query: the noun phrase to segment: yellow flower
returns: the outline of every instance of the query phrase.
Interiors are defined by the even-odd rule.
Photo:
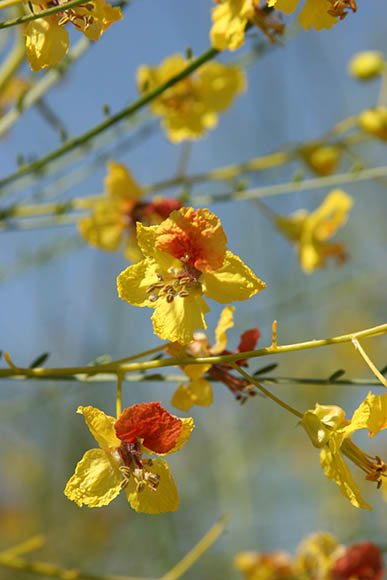
[[[387,139],[387,107],[380,106],[375,108],[364,111],[359,117],[358,121],[361,128],[366,132],[377,137],[385,142]]]
[[[88,3],[66,10],[64,5],[63,12],[35,20],[28,24],[25,31],[26,41],[26,53],[31,69],[37,71],[54,65],[61,61],[67,53],[69,46],[69,35],[64,25],[70,22],[88,38],[92,40],[97,41],[105,30],[115,21],[122,19],[121,8],[113,7],[109,4],[105,4],[105,0],[91,0]],[[43,10],[50,6],[49,2],[42,2],[38,0],[33,0],[33,3]]]
[[[249,394],[255,393],[246,389],[249,385],[247,380],[234,377],[229,371],[230,367],[226,364],[208,364],[206,365],[186,365],[182,367],[190,381],[188,385],[180,384],[171,401],[172,405],[181,410],[188,411],[194,404],[206,407],[212,403],[213,397],[213,391],[210,382],[203,376],[207,373],[215,379],[224,383],[235,396],[238,401],[245,402]],[[184,348],[177,343],[173,343],[166,348],[173,357],[180,356],[204,357],[215,355],[230,354],[232,351],[226,351],[227,341],[227,330],[234,326],[233,315],[235,307],[227,306],[222,311],[215,333],[215,345],[209,345],[207,336],[203,332],[193,333],[194,341]],[[235,352],[240,353],[253,350],[260,335],[258,328],[254,328],[244,332],[241,336],[240,344]],[[244,359],[236,362],[240,365],[247,366]]]
[[[338,556],[342,554],[343,548],[338,543],[335,537],[330,534],[323,532],[319,532],[307,536],[299,545],[293,567],[295,578],[310,578],[314,580],[331,580],[331,571]]]
[[[324,266],[327,258],[335,256],[339,264],[344,262],[346,258],[343,245],[338,243],[328,243],[328,239],[333,236],[337,229],[346,222],[348,213],[353,204],[352,198],[341,190],[333,190],[327,196],[321,206],[311,213],[304,210],[299,210],[287,218],[281,216],[276,219],[276,224],[279,230],[289,239],[295,243],[303,270],[308,273],[313,272],[316,268]]]
[[[27,80],[23,78],[17,77],[13,77],[7,83],[4,89],[0,95],[0,118],[8,108],[14,104],[16,104],[28,88],[29,84]]]
[[[355,0],[305,0],[305,4],[299,16],[299,24],[308,30],[313,26],[316,30],[327,29],[331,28],[338,20],[343,20],[350,10],[356,12],[357,8]],[[298,6],[300,0],[268,0],[268,6],[284,12],[288,14],[292,13]]]
[[[314,446],[320,449],[320,463],[328,479],[335,481],[339,487],[341,492],[355,507],[372,509],[361,496],[360,491],[353,479],[343,456],[352,461],[366,473],[367,480],[376,482],[378,487],[382,486],[386,489],[386,464],[377,456],[373,457],[365,453],[354,444],[350,438],[353,433],[360,429],[368,429],[370,437],[378,434],[380,430],[387,428],[387,394],[378,396],[369,393],[367,397],[355,411],[350,421],[345,419],[345,413],[341,407],[316,405],[315,410],[306,412],[301,422]]]
[[[136,220],[147,224],[160,223],[173,210],[181,207],[180,201],[170,198],[160,198],[148,203],[141,201],[143,191],[124,165],[110,161],[108,165],[108,174],[105,180],[106,195],[99,200],[95,202],[91,216],[83,218],[79,221],[78,226],[80,233],[91,245],[107,251],[117,251],[124,244],[124,253],[127,259],[135,262],[141,259],[142,255],[137,244],[135,230]]]
[[[337,170],[340,160],[341,151],[339,147],[331,145],[326,145],[316,142],[300,148],[300,153],[305,162],[312,171],[321,176],[326,176],[331,174]]]
[[[162,124],[170,140],[175,143],[188,139],[190,140],[200,138],[207,130],[216,126],[218,121],[218,113],[224,111],[230,107],[237,94],[245,90],[246,81],[244,73],[239,67],[212,62],[204,65],[197,71],[168,89],[158,98],[151,102],[151,108],[154,114],[162,117]],[[190,61],[177,54],[164,59],[159,68],[142,66],[138,69],[137,78],[138,87],[141,93],[148,93],[186,68]]]
[[[88,427],[101,448],[88,450],[77,464],[75,472],[68,482],[64,491],[65,495],[79,506],[100,507],[108,504],[124,489],[131,507],[138,512],[154,514],[175,511],[178,507],[179,499],[177,490],[167,464],[164,460],[143,458],[144,453],[152,453],[161,456],[180,450],[188,440],[194,427],[192,418],[180,419],[170,414],[157,403],[152,402],[132,406],[124,410],[118,420],[91,406],[78,408],[77,412],[83,414]]]
[[[155,334],[161,338],[186,345],[193,341],[193,332],[199,328],[206,329],[204,315],[210,310],[202,295],[224,304],[237,300],[247,300],[266,286],[237,256],[226,250],[227,239],[218,217],[206,209],[181,208],[177,211],[173,211],[168,218],[159,225],[147,227],[137,222],[137,241],[145,258],[137,264],[130,266],[117,277],[118,295],[130,304],[137,306],[155,308],[152,318]]]
[[[380,75],[386,67],[386,63],[383,54],[379,51],[365,51],[354,55],[350,61],[348,69],[351,75],[359,80],[368,80]]]
[[[244,43],[245,33],[245,29],[249,23],[259,27],[264,34],[273,42],[276,42],[276,37],[282,35],[284,27],[281,21],[270,13],[259,7],[260,3],[259,0],[215,0],[218,4],[213,8],[212,15],[213,24],[210,35],[212,45],[218,50],[223,50],[227,48],[231,50],[236,50]]]
[[[235,555],[234,562],[236,569],[243,573],[245,580],[290,580],[294,579],[294,574],[292,568],[292,563],[289,556],[286,552],[279,551],[272,553],[265,553],[250,551],[243,551]]]

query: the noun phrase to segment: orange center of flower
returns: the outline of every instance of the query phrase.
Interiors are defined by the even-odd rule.
[[[141,443],[138,439],[133,443],[122,442],[117,451],[122,461],[123,465],[119,468],[123,476],[123,480],[121,484],[121,488],[124,489],[128,484],[131,477],[133,478],[136,486],[136,491],[139,492],[143,491],[148,486],[152,491],[156,491],[160,480],[160,476],[149,471],[146,466],[152,466],[152,459],[142,459]]]
[[[64,25],[70,22],[80,31],[85,31],[94,21],[93,15],[88,13],[94,11],[94,5],[91,3],[84,3],[86,4],[81,4],[74,8],[68,9],[66,10],[64,5],[64,11],[59,13],[60,18],[57,23],[60,26]],[[40,7],[43,9],[61,5],[63,3],[59,0],[50,0],[44,5]],[[81,12],[78,10],[81,9]]]
[[[365,453],[354,444],[350,439],[345,439],[341,448],[344,455],[353,462],[366,473],[366,480],[376,482],[378,490],[381,487],[383,478],[387,477],[387,465],[377,456],[373,457]]]
[[[342,21],[347,15],[349,10],[355,13],[357,10],[357,5],[355,0],[331,0],[332,6],[328,11],[328,14],[334,17],[338,17]]]

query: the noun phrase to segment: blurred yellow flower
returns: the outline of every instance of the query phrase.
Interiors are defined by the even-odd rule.
[[[343,547],[340,545],[335,537],[325,532],[318,532],[308,536],[302,541],[298,547],[296,556],[293,565],[294,574],[295,578],[310,578],[316,580],[331,580],[331,571],[337,558],[343,554]]]
[[[245,90],[246,80],[244,73],[240,67],[213,62],[202,65],[199,70],[174,85],[151,103],[151,111],[162,118],[162,124],[170,140],[175,143],[185,140],[199,139],[207,130],[216,126],[218,121],[218,113],[224,111],[229,108],[237,95]],[[190,61],[178,54],[166,58],[158,68],[142,66],[137,71],[137,81],[140,92],[144,94],[154,89],[185,69]]]
[[[5,86],[4,90],[0,94],[0,118],[9,107],[13,105],[18,103],[19,100],[29,87],[29,83],[26,79],[19,77],[12,77],[9,81]]]
[[[358,121],[361,128],[366,132],[377,137],[385,142],[387,139],[387,107],[380,106],[373,109],[365,110],[359,117]]]
[[[194,427],[192,418],[180,419],[170,414],[157,403],[152,402],[132,406],[124,410],[118,419],[107,415],[98,409],[90,406],[78,408],[77,412],[83,414],[87,425],[101,448],[88,450],[77,464],[75,472],[68,482],[64,491],[65,495],[79,506],[100,507],[108,504],[124,489],[129,503],[135,511],[152,514],[176,511],[179,501],[178,493],[167,463],[161,459],[152,460],[143,458],[143,453],[151,453],[161,456],[180,450],[188,440]]]
[[[367,397],[355,411],[351,420],[346,420],[344,410],[337,406],[328,406],[316,404],[315,409],[304,414],[301,424],[305,429],[314,446],[320,449],[320,463],[328,479],[335,481],[341,492],[355,507],[372,509],[361,496],[360,491],[353,479],[344,457],[348,458],[367,474],[366,479],[377,483],[378,488],[383,486],[384,494],[387,487],[387,476],[385,463],[377,456],[373,457],[364,452],[353,443],[350,437],[354,432],[360,429],[368,429],[370,437],[378,434],[380,430],[387,428],[387,394],[378,396],[369,393]]]
[[[65,10],[65,4],[63,11],[53,15],[40,18],[29,23],[25,29],[27,58],[32,70],[37,71],[54,65],[61,61],[67,53],[69,46],[69,35],[64,25],[70,22],[90,40],[98,41],[102,34],[112,23],[122,19],[121,8],[113,7],[109,4],[105,4],[105,0],[91,0],[87,3]],[[43,2],[39,0],[32,0],[33,4],[43,10],[52,5],[49,1]]]
[[[120,297],[135,306],[146,306],[155,309],[152,319],[155,334],[160,338],[186,345],[193,341],[193,332],[200,328],[207,329],[204,316],[210,310],[202,295],[224,304],[237,300],[247,300],[266,286],[237,256],[226,250],[227,239],[218,217],[206,209],[181,208],[177,211],[173,211],[168,218],[159,225],[147,227],[137,222],[137,241],[145,259],[121,272],[117,280],[118,293]]]
[[[337,170],[340,161],[341,151],[339,147],[332,145],[324,145],[320,143],[313,143],[305,146],[300,149],[300,153],[305,162],[313,172],[320,176],[326,176],[331,174]]]
[[[338,228],[346,223],[349,210],[353,204],[352,197],[340,190],[332,190],[318,209],[311,213],[306,210],[300,210],[288,217],[279,216],[276,220],[276,224],[279,230],[290,240],[295,244],[303,270],[309,274],[317,268],[324,266],[327,258],[335,256],[339,264],[343,263],[346,259],[343,244],[337,243],[329,243],[328,239],[332,237]]]
[[[188,386],[181,383],[173,396],[171,403],[177,408],[184,411],[190,410],[193,405],[209,406],[213,400],[213,392],[211,383],[203,376],[207,373],[215,379],[224,383],[240,402],[244,402],[252,391],[245,390],[249,385],[248,380],[235,377],[229,372],[230,367],[226,364],[208,364],[204,365],[186,365],[181,367],[190,380]],[[168,353],[175,357],[180,356],[205,357],[213,355],[231,354],[231,351],[226,350],[227,342],[227,329],[234,327],[233,314],[235,308],[227,305],[222,312],[215,331],[215,337],[216,341],[214,345],[209,345],[207,336],[201,332],[194,333],[192,343],[185,347],[177,343],[171,343],[167,348]],[[260,335],[258,328],[254,328],[244,332],[241,336],[240,344],[235,352],[240,353],[253,350]],[[245,360],[239,360],[237,364],[247,366]]]
[[[305,0],[304,6],[300,13],[298,20],[301,26],[308,30],[313,26],[316,30],[327,29],[331,28],[338,20],[343,20],[350,10],[356,13],[357,7],[355,0]],[[292,13],[298,6],[300,0],[268,0],[267,5],[288,14]]]
[[[360,80],[368,80],[380,75],[386,67],[386,62],[383,55],[380,51],[365,51],[354,55],[350,61],[348,69],[350,74],[354,77]]]
[[[243,573],[244,579],[249,580],[294,580],[294,574],[292,568],[292,563],[289,555],[285,552],[279,551],[271,553],[264,553],[252,551],[243,551],[235,555],[234,562],[236,569]]]
[[[116,251],[124,244],[124,253],[127,259],[135,262],[143,257],[137,245],[135,230],[135,225],[137,221],[150,225],[159,223],[168,216],[171,211],[182,207],[179,201],[172,198],[156,198],[150,202],[142,201],[143,191],[133,178],[131,174],[124,165],[112,161],[108,163],[108,174],[105,180],[105,186],[106,194],[94,203],[91,215],[80,220],[78,224],[79,231],[88,243],[94,246],[107,251]]]

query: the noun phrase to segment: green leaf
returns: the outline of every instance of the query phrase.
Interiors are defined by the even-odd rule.
[[[41,367],[48,358],[49,358],[50,354],[48,353],[43,353],[40,355],[30,364],[29,368],[31,369],[39,367]]]

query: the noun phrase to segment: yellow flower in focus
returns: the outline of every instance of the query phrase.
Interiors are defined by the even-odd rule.
[[[186,365],[181,367],[190,380],[188,386],[181,383],[173,396],[171,403],[177,408],[184,411],[189,411],[193,405],[209,406],[213,400],[213,391],[210,382],[203,376],[207,374],[215,379],[224,383],[235,396],[237,400],[243,403],[253,392],[245,388],[250,386],[247,380],[234,377],[229,371],[230,367],[226,364],[207,364],[205,365]],[[227,330],[234,326],[233,315],[235,308],[227,305],[222,312],[215,331],[215,337],[216,341],[214,345],[209,344],[207,336],[200,331],[193,334],[194,341],[185,348],[177,343],[171,343],[167,348],[168,353],[174,357],[180,356],[187,357],[207,357],[213,355],[231,354],[231,351],[226,350],[227,342]],[[258,328],[254,328],[244,332],[241,336],[240,344],[235,352],[240,353],[253,350],[260,335]],[[245,359],[236,362],[240,365],[247,366]]]
[[[350,61],[348,69],[351,75],[359,80],[368,80],[380,75],[385,68],[386,64],[383,54],[379,51],[365,51],[354,55]]]
[[[244,72],[238,67],[212,62],[203,65],[198,71],[177,83],[152,102],[150,106],[154,114],[162,117],[162,124],[167,133],[168,138],[175,143],[188,139],[189,140],[200,138],[208,130],[216,126],[218,121],[218,113],[224,111],[229,108],[237,95],[245,90],[246,82]],[[166,58],[158,68],[142,66],[137,71],[137,81],[140,92],[144,94],[151,91],[185,69],[190,61],[177,54]]]
[[[295,577],[292,568],[292,563],[289,556],[286,552],[278,551],[270,554],[251,551],[244,551],[237,554],[234,559],[234,564],[237,570],[243,573],[245,580],[294,580]]]
[[[27,58],[32,70],[37,71],[54,65],[61,61],[67,53],[69,46],[69,35],[64,25],[70,22],[90,40],[98,41],[103,32],[114,22],[122,19],[121,8],[113,7],[109,4],[105,4],[105,0],[91,0],[85,4],[66,10],[64,5],[63,11],[53,15],[40,18],[29,23],[25,29]],[[39,6],[40,11],[46,9],[53,4],[49,2],[41,2],[37,0],[33,0],[33,4]],[[61,0],[56,3],[61,4]]]
[[[360,429],[368,429],[370,437],[378,434],[380,430],[387,428],[387,394],[378,396],[369,393],[367,397],[355,411],[350,421],[345,419],[345,412],[338,406],[325,406],[317,404],[314,410],[305,413],[301,422],[314,446],[320,449],[320,462],[326,476],[338,485],[342,494],[356,507],[372,509],[361,496],[360,491],[353,479],[344,457],[348,458],[367,474],[366,479],[377,483],[378,488],[383,486],[383,492],[387,487],[387,476],[385,463],[377,456],[373,457],[365,453],[353,443],[350,437],[354,432]]]
[[[144,453],[162,456],[180,450],[188,440],[194,427],[192,418],[180,419],[170,414],[157,403],[152,402],[132,406],[124,410],[118,420],[91,406],[78,408],[77,412],[83,414],[87,425],[101,448],[89,449],[77,464],[75,472],[68,482],[64,491],[65,495],[79,506],[100,507],[108,504],[124,489],[131,507],[138,512],[153,514],[176,511],[179,501],[178,493],[167,463],[161,459],[154,460],[143,458]]]
[[[110,251],[116,251],[124,244],[124,253],[127,259],[135,262],[143,257],[137,245],[135,230],[135,225],[137,221],[148,224],[160,223],[171,211],[181,207],[180,201],[170,198],[156,198],[150,202],[142,201],[143,191],[133,178],[131,174],[124,165],[111,161],[108,164],[108,174],[105,180],[105,188],[106,194],[94,204],[92,214],[80,220],[78,224],[79,231],[88,243],[103,250]]]
[[[227,239],[218,217],[206,209],[183,208],[173,212],[160,225],[147,227],[137,222],[137,241],[145,259],[134,265],[130,266],[117,277],[118,295],[130,304],[137,306],[155,308],[152,319],[155,334],[160,338],[186,345],[193,341],[193,332],[198,329],[205,329],[206,325],[204,315],[210,310],[202,295],[224,304],[237,300],[247,300],[266,286],[237,256],[226,250]]]
[[[387,141],[387,107],[381,106],[375,108],[364,111],[359,117],[358,121],[361,128],[366,132],[377,137],[383,141]]]
[[[331,580],[331,571],[337,558],[343,554],[343,547],[339,545],[335,537],[325,532],[320,532],[309,535],[302,541],[298,547],[293,569],[295,578],[312,578],[315,580]]]
[[[341,190],[332,190],[318,209],[311,213],[306,210],[300,210],[288,217],[279,216],[276,220],[276,224],[279,230],[291,241],[295,244],[303,270],[307,273],[313,272],[316,268],[323,267],[328,257],[335,257],[340,265],[346,260],[343,244],[327,242],[340,226],[344,225],[347,220],[348,213],[353,204],[352,198]]]

